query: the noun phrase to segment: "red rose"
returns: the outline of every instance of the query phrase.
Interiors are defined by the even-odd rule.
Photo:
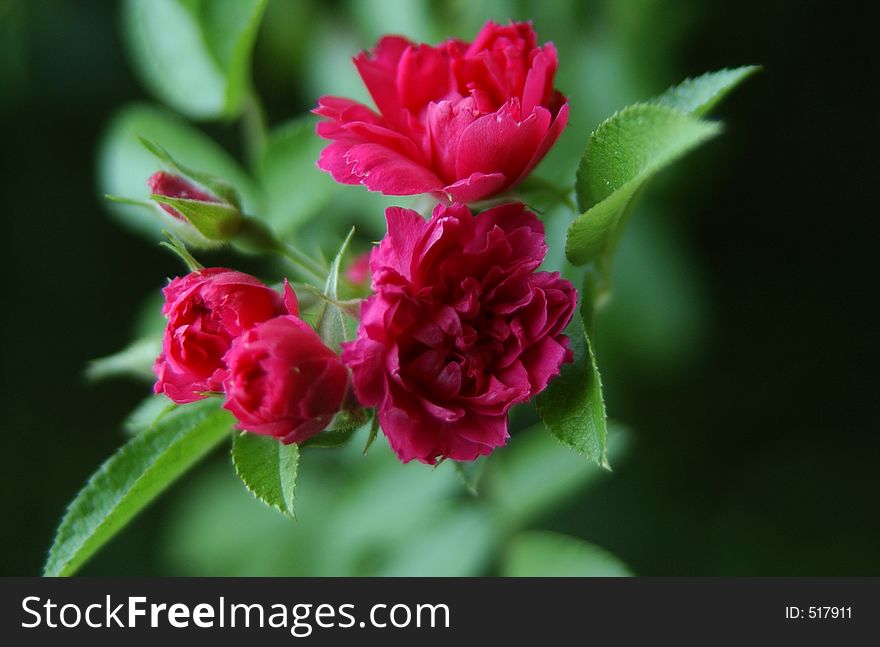
[[[573,315],[578,295],[574,287],[557,273],[535,272],[546,252],[543,224],[519,203],[492,207],[474,218],[464,205],[438,206],[427,223],[416,211],[393,207],[386,211],[388,234],[371,255],[372,284],[376,294],[364,302],[357,340],[343,345],[343,360],[352,370],[355,393],[362,404],[377,407],[381,426],[397,456],[404,462],[414,459],[433,464],[440,457],[464,461],[486,454],[507,441],[507,413],[513,405],[527,401],[543,390],[572,354],[562,332]]]
[[[226,357],[230,373],[225,383],[227,400],[224,407],[233,413],[239,421],[238,427],[253,433],[274,436],[286,444],[302,442],[324,429],[341,406],[348,383],[348,373],[337,354],[324,344],[313,328],[295,316],[280,316],[257,325],[234,341]]]
[[[157,376],[155,392],[164,394],[177,403],[185,403],[202,399],[204,392],[220,391],[227,374],[224,357],[234,339],[258,323],[285,313],[298,314],[297,300],[292,290],[286,284],[284,298],[252,276],[224,268],[206,268],[172,280],[164,290],[166,302],[162,310],[168,321],[163,340],[163,350],[153,367]]]
[[[520,182],[551,148],[568,122],[568,100],[553,88],[558,56],[551,43],[539,47],[531,23],[513,23],[502,26],[489,21],[471,44],[451,39],[435,47],[416,44],[395,35],[382,38],[372,53],[359,55],[354,62],[377,107],[379,113],[350,99],[323,96],[314,112],[328,119],[318,124],[317,134],[333,142],[325,148],[317,164],[341,183],[365,185],[368,189],[392,195],[431,193],[443,200],[470,202],[490,197]]]

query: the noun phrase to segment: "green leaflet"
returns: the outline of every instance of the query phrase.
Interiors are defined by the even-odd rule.
[[[563,366],[560,374],[538,397],[536,402],[539,413],[547,429],[563,443],[588,459],[610,470],[607,455],[607,419],[602,393],[601,379],[582,316],[577,315],[567,330],[575,362]],[[585,304],[590,299],[581,299]]]
[[[527,531],[514,536],[509,545],[501,565],[501,575],[511,577],[621,577],[632,576],[630,569],[616,557],[603,549],[580,539],[558,533],[543,531]]]
[[[737,68],[720,70],[706,73],[698,77],[687,79],[678,85],[672,87],[651,101],[655,104],[673,108],[698,117],[707,113],[741,82],[760,70],[760,66],[743,66]]]
[[[80,566],[177,478],[207,453],[228,434],[232,420],[232,415],[219,407],[219,400],[208,399],[176,408],[162,417],[153,425],[135,436],[99,468],[69,506],[58,530],[44,569],[45,576],[65,576],[74,574]]]
[[[299,447],[295,444],[284,445],[277,438],[244,432],[236,433],[233,441],[232,458],[237,473],[249,491],[260,500],[291,518],[295,518],[294,505],[295,488],[299,461]]]
[[[566,253],[572,264],[583,265],[612,252],[622,223],[635,203],[640,191],[651,177],[673,162],[720,132],[720,124],[699,119],[737,85],[759,69],[753,65],[739,68],[708,73],[673,87],[649,102],[624,108],[601,124],[590,137],[578,168],[575,189],[580,215],[570,226],[566,242]]]
[[[667,107],[648,104],[638,104],[624,109],[602,123],[591,136],[578,169],[576,187],[579,208],[584,212],[570,225],[566,243],[566,253],[570,261],[577,265],[583,265],[605,252],[623,215],[638,191],[650,177],[702,143],[718,134],[721,129],[719,124],[703,121]]]
[[[127,0],[124,6],[124,22],[126,41],[136,69],[144,83],[160,100],[193,119],[234,118],[242,111],[250,89],[249,73],[251,54],[266,0],[204,0],[195,3],[184,0]]]

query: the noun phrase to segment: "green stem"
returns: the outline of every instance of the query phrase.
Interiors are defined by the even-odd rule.
[[[283,256],[299,269],[300,269],[307,278],[316,281],[318,285],[323,285],[326,280],[328,270],[324,268],[310,257],[293,246],[282,243],[278,251]]]
[[[326,281],[328,269],[317,262],[303,252],[281,240],[272,228],[265,223],[253,217],[245,216],[242,220],[237,235],[231,242],[238,248],[248,253],[263,254],[276,254],[284,257],[295,266],[306,280],[313,281],[322,287]]]
[[[242,117],[242,123],[244,146],[251,168],[257,168],[265,150],[267,138],[268,127],[264,109],[256,92],[252,90],[249,94]]]

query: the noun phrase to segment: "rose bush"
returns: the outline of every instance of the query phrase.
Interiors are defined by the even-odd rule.
[[[165,302],[163,313],[168,320],[164,334],[162,352],[154,364],[154,371],[157,377],[154,389],[156,393],[163,393],[178,404],[201,400],[206,392],[220,391],[228,374],[224,357],[234,339],[258,323],[283,314],[298,314],[298,303],[293,290],[285,283],[284,296],[247,274],[223,268],[206,268],[172,280],[164,290]]]
[[[447,201],[470,202],[490,197],[519,183],[551,148],[568,122],[567,98],[553,89],[558,56],[551,42],[539,47],[531,23],[497,24],[489,21],[471,44],[451,39],[435,47],[415,43],[398,36],[384,36],[373,51],[355,57],[355,64],[379,111],[346,98],[322,96],[314,112],[327,119],[316,126],[319,135],[334,142],[325,148],[317,164],[340,182],[365,185],[368,189],[392,195],[430,194]]]
[[[325,428],[340,408],[348,385],[348,373],[337,354],[325,345],[313,328],[294,315],[275,317],[256,326],[234,341],[226,357],[229,373],[225,382],[226,400],[224,407],[233,413],[239,422],[238,428],[254,433],[276,437],[286,444],[303,442]]]
[[[564,445],[600,466],[608,467],[608,429],[600,375],[591,341],[593,315],[609,295],[611,255],[636,197],[654,174],[720,132],[720,125],[702,117],[757,67],[749,66],[696,76],[652,99],[619,110],[595,128],[584,149],[571,185],[545,184],[541,202],[554,222],[554,262],[573,279],[591,278],[582,305],[587,318],[564,335],[579,298],[573,286],[556,272],[538,271],[548,249],[542,222],[515,199],[515,189],[560,138],[569,117],[568,101],[554,86],[558,58],[552,43],[540,45],[530,23],[487,23],[471,43],[452,39],[433,47],[390,35],[353,60],[376,107],[327,95],[318,99],[316,132],[330,143],[312,141],[301,119],[268,129],[249,55],[266,2],[209,3],[150,12],[157,3],[125,2],[129,47],[157,96],[175,111],[147,105],[130,105],[113,119],[101,147],[101,185],[119,215],[153,237],[162,229],[169,247],[190,269],[202,266],[189,249],[258,255],[262,269],[295,273],[303,310],[289,285],[281,295],[250,275],[223,268],[199,269],[165,287],[167,324],[160,356],[154,361],[155,391],[180,404],[217,396],[176,409],[151,396],[127,419],[126,428],[133,433],[123,449],[105,462],[66,510],[43,573],[69,576],[168,485],[224,440],[237,420],[231,455],[238,477],[258,499],[292,517],[301,462],[314,456],[297,445],[328,429],[308,445],[341,446],[361,436],[365,454],[381,431],[401,462],[473,461],[507,442],[510,408],[531,403],[510,433],[524,431],[537,420]],[[371,205],[335,200],[308,171],[313,163],[339,181],[391,195],[418,195],[423,210],[439,202],[430,217],[396,206],[386,211],[387,235],[367,256],[353,254],[372,238]],[[153,350],[153,337],[144,325],[145,338],[92,365],[89,375],[144,374],[143,349]],[[332,539],[367,518],[353,506],[366,497],[358,496],[328,510]],[[321,559],[322,568],[362,567],[366,534],[344,532],[353,559]],[[405,483],[366,466],[367,481],[352,472],[350,483],[365,495],[377,484],[419,485],[407,475]],[[527,441],[511,461],[540,467],[548,456]],[[208,130],[222,135],[222,145],[176,115],[223,121]],[[432,508],[429,535],[447,537],[452,529]],[[343,458],[323,473],[330,478],[356,468]],[[475,495],[480,470],[457,468]],[[494,206],[474,216],[466,205],[495,196]],[[320,79],[331,67],[314,55],[310,77]],[[401,563],[379,560],[390,573],[413,561],[411,551]],[[417,500],[407,495],[390,514],[400,516]],[[135,138],[157,159],[147,170]],[[243,141],[234,143],[230,126],[240,117]],[[228,153],[246,152],[247,172]],[[486,536],[512,536],[507,524]],[[370,28],[390,17],[373,11]],[[145,200],[157,222],[143,221]],[[449,13],[431,10],[425,20]],[[356,213],[360,238],[350,223]],[[171,158],[170,149],[192,168]]]
[[[398,457],[404,462],[414,459],[430,464],[443,457],[468,462],[504,444],[508,438],[507,413],[513,405],[527,401],[543,390],[564,362],[572,360],[567,338],[562,334],[575,309],[577,293],[572,284],[557,273],[536,272],[546,252],[543,224],[519,202],[495,207],[474,217],[465,205],[438,206],[427,223],[416,211],[393,207],[386,210],[387,235],[371,255],[372,286],[376,293],[364,302],[356,340],[344,344],[343,359],[352,370],[355,393],[362,404],[377,407],[381,427]]]

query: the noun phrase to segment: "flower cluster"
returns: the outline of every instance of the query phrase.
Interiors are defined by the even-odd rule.
[[[339,358],[308,324],[299,319],[298,300],[287,282],[282,296],[252,276],[223,268],[207,268],[173,280],[164,290],[166,301],[163,311],[168,320],[163,342],[163,351],[155,364],[156,381],[155,392],[164,394],[177,403],[188,403],[216,393],[226,393],[225,406],[240,420],[240,428],[256,433],[274,436],[287,443],[304,441],[324,429],[341,406],[348,383],[347,373]]]
[[[317,164],[341,183],[357,183],[391,195],[430,194],[441,200],[427,219],[415,211],[394,207],[386,210],[387,234],[371,253],[357,257],[342,276],[353,288],[372,291],[361,303],[356,337],[343,343],[340,356],[300,316],[297,297],[286,282],[282,295],[249,275],[221,268],[202,269],[172,281],[165,290],[167,326],[162,353],[155,365],[156,390],[180,404],[219,394],[244,430],[277,437],[284,443],[301,443],[324,429],[354,393],[358,406],[375,408],[380,425],[398,459],[433,464],[445,458],[468,462],[506,443],[508,410],[535,397],[572,357],[564,331],[577,305],[577,291],[557,273],[538,271],[547,251],[543,223],[520,202],[507,202],[474,214],[466,205],[514,187],[541,160],[566,126],[568,107],[565,97],[553,88],[558,56],[552,44],[539,45],[530,23],[488,24],[471,44],[451,39],[433,48],[393,36],[382,38],[372,53],[359,55],[354,61],[379,110],[339,97],[322,97],[315,112],[325,118],[316,128],[329,141]],[[207,231],[204,204],[215,205],[218,198],[170,174],[157,174],[149,181],[155,196],[175,199],[160,206],[180,220],[178,205],[202,204],[184,214],[186,220]]]

